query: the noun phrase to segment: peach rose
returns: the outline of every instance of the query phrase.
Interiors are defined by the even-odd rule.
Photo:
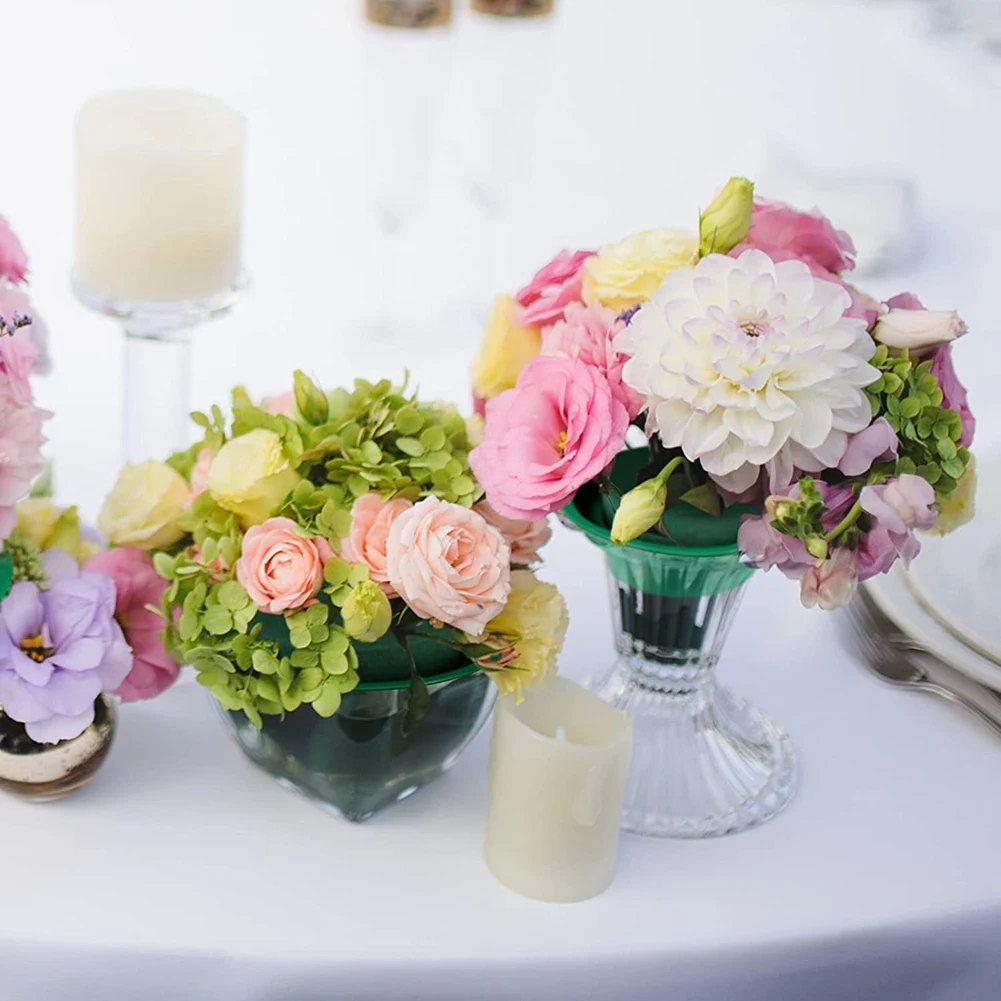
[[[378,493],[366,493],[355,500],[351,510],[352,522],[350,532],[341,542],[341,557],[351,563],[363,564],[368,567],[370,579],[379,585],[385,594],[390,598],[398,596],[389,581],[386,559],[387,541],[391,526],[399,515],[413,506],[411,501],[401,498],[384,501]]]
[[[431,496],[399,515],[392,524],[386,549],[388,574],[393,587],[413,611],[423,618],[441,621],[469,634],[478,635],[484,631],[488,622],[503,609],[510,591],[510,548],[501,533],[476,512]]]
[[[540,561],[538,550],[548,542],[551,536],[551,529],[546,518],[530,521],[507,518],[499,514],[485,500],[475,505],[475,510],[482,515],[489,524],[498,529],[509,544],[512,564],[520,566],[527,566]]]
[[[321,537],[308,539],[299,534],[296,524],[289,518],[275,517],[249,529],[243,539],[242,552],[235,566],[237,579],[260,610],[272,614],[296,610],[312,604],[323,583],[324,563],[334,556],[329,543]]]

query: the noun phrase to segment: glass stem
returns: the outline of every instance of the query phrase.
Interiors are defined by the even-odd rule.
[[[123,448],[125,461],[134,463],[153,458],[164,459],[174,451],[184,448],[188,444],[191,385],[191,326],[154,334],[137,327],[126,325],[124,424]]]

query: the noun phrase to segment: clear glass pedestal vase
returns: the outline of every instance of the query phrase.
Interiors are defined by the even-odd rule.
[[[628,712],[634,724],[634,749],[624,808],[623,829],[658,836],[696,838],[730,834],[762,823],[781,811],[793,794],[797,776],[796,757],[787,735],[762,712],[722,687],[716,679],[716,664],[747,585],[748,570],[741,566],[735,554],[713,556],[681,555],[638,549],[629,546],[606,550],[615,623],[618,658],[611,670],[593,680],[590,687],[609,703]]]
[[[617,657],[612,668],[592,679],[588,687],[633,718],[634,742],[622,827],[637,834],[693,838],[723,835],[761,824],[777,814],[791,799],[797,783],[797,758],[786,733],[759,710],[718,684],[715,669],[753,570],[742,563],[736,541],[741,518],[755,509],[735,504],[718,515],[708,515],[680,502],[663,516],[671,540],[650,532],[623,546],[611,542],[610,529],[618,497],[584,487],[562,512],[561,519],[603,550],[610,582]],[[646,448],[620,452],[611,474],[612,483],[623,493],[645,477]]]

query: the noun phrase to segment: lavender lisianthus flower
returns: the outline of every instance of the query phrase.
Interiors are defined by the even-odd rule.
[[[115,690],[122,682],[132,667],[132,652],[114,616],[116,597],[114,581],[103,573],[80,570],[75,560],[60,549],[49,550],[43,556],[48,579],[44,590],[31,581],[16,582],[0,606],[0,704],[8,716],[24,724],[29,737],[39,743],[53,743],[78,736],[94,719],[94,703],[99,694]]]

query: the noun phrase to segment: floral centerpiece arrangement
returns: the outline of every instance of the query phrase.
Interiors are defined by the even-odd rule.
[[[483,439],[469,459],[492,507],[507,518],[539,518],[556,511],[603,547],[617,588],[620,663],[603,685],[608,697],[628,705],[645,678],[656,688],[689,694],[710,673],[750,567],[777,568],[799,581],[803,604],[835,609],[849,601],[858,583],[918,554],[917,530],[947,531],[969,516],[973,487],[973,418],[953,367],[952,342],[967,330],[955,312],[928,309],[910,292],[880,302],[849,283],[855,248],[823,215],[756,198],[750,181],[733,177],[700,216],[698,230],[653,229],[591,251],[560,252],[516,295],[496,299],[472,378],[479,408],[486,415]],[[627,822],[653,833],[718,833],[756,822],[787,799],[794,773],[787,739],[756,711],[725,706],[703,687],[698,698],[740,722],[730,727],[733,747],[761,765],[722,804],[694,801],[680,818],[670,805],[644,803]],[[692,781],[712,765],[692,751]]]
[[[113,720],[107,694],[129,701],[155,696],[174,680],[180,668],[158,641],[161,620],[144,606],[159,602],[167,584],[158,577],[147,554],[138,549],[103,552],[98,534],[82,528],[75,508],[60,508],[44,496],[28,497],[28,493],[45,494],[42,423],[51,415],[35,404],[29,377],[47,367],[45,330],[24,289],[28,263],[22,247],[4,219],[0,218],[0,517],[0,705],[0,783],[20,791],[51,796],[85,782],[106,752]],[[46,753],[46,745],[60,745],[59,755]],[[65,743],[79,740],[79,748],[67,749]]]
[[[204,432],[201,442],[165,461],[126,466],[100,513],[99,525],[114,543],[151,551],[154,565],[168,583],[162,601],[166,646],[196,670],[198,681],[213,693],[248,753],[266,768],[351,817],[360,817],[442,771],[485,718],[491,679],[501,691],[517,693],[553,672],[567,622],[560,594],[530,570],[550,532],[543,521],[501,517],[482,500],[483,489],[471,473],[466,422],[451,405],[426,402],[387,381],[324,393],[304,373],[296,372],[294,393],[255,405],[241,388],[233,392],[232,421],[219,410],[193,416]]]

